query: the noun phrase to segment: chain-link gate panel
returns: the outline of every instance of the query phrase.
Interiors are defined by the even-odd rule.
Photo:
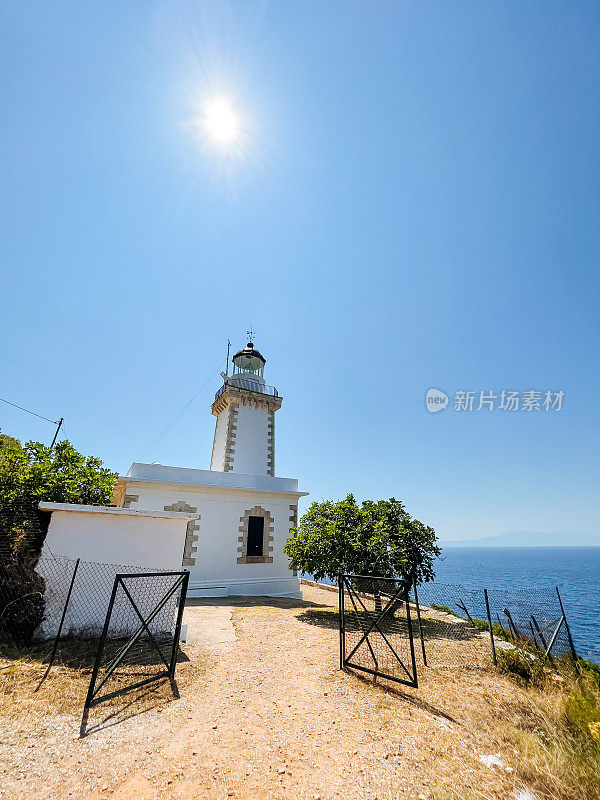
[[[339,581],[340,663],[341,669],[349,667],[394,681],[416,687],[418,686],[409,595],[410,583],[400,580],[369,576],[341,575]]]
[[[190,572],[178,572],[116,574],[85,704],[85,711],[101,702],[164,678],[174,680],[182,618]]]

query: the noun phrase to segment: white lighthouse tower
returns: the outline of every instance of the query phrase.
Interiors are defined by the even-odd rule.
[[[216,421],[210,470],[241,473],[252,475],[275,475],[275,412],[281,407],[282,401],[275,388],[266,384],[263,375],[266,360],[250,340],[245,347],[233,356],[233,376],[225,376],[223,386],[217,393],[211,409]]]

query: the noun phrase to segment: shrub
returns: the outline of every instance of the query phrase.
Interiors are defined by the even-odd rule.
[[[372,501],[365,500],[359,505],[350,493],[343,501],[314,502],[301,519],[298,527],[284,546],[284,551],[290,559],[290,567],[312,575],[317,582],[326,576],[334,582],[340,573],[393,578],[414,576],[419,583],[434,579],[433,563],[441,553],[434,530],[410,516],[401,502],[395,499]]]
[[[591,756],[600,757],[600,691],[595,670],[591,670],[584,667],[581,676],[575,683],[569,695],[565,705],[565,718],[572,735],[580,740],[585,752]]]
[[[498,651],[498,666],[501,671],[511,676],[529,690],[531,725],[514,729],[510,735],[513,745],[521,750],[523,757],[519,770],[520,775],[534,791],[536,796],[569,800],[596,800],[600,795],[600,666],[580,659],[575,662],[571,656],[564,656],[550,664],[540,651],[529,651],[523,648]]]
[[[429,605],[430,608],[446,613],[451,614],[455,616],[459,616],[456,613],[451,610],[448,606],[431,603]]]
[[[512,639],[510,632],[497,623],[492,623],[492,630],[494,637],[507,641],[511,641]],[[487,621],[475,618],[471,619],[476,628],[483,631],[489,631],[489,625]]]
[[[44,612],[44,580],[26,563],[13,556],[0,560],[0,568],[2,575],[2,582],[0,588],[0,639],[17,644],[30,645],[35,630],[42,620]]]
[[[33,441],[22,445],[14,438],[0,434],[0,554],[5,556],[15,553],[34,561],[39,555],[47,530],[49,516],[38,511],[39,501],[47,501],[103,505],[110,503],[116,475],[104,467],[98,458],[82,456],[66,439],[52,448]]]
[[[497,651],[497,668],[502,673],[510,675],[523,685],[543,686],[547,672],[544,664],[540,656],[537,652],[533,652],[523,647],[512,649],[501,649]]]

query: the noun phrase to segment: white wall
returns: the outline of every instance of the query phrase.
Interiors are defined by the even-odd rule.
[[[43,554],[50,553],[94,562],[158,568],[166,570],[181,569],[186,528],[189,515],[155,517],[131,513],[119,509],[120,513],[102,513],[99,507],[93,507],[93,511],[52,510],[48,533],[43,548]],[[43,509],[53,504],[41,504]]]
[[[138,501],[131,504],[131,509],[137,508],[157,511],[180,500],[197,509],[200,516],[194,566],[190,566],[190,592],[192,596],[203,587],[224,587],[227,594],[286,596],[300,597],[300,582],[289,568],[289,560],[282,550],[292,527],[290,506],[297,503],[296,496],[268,492],[236,490],[220,490],[204,486],[193,490],[186,486],[180,487],[148,486],[127,482],[127,493],[139,495]],[[237,564],[240,518],[257,504],[269,512],[273,519],[273,563]]]
[[[231,407],[227,406],[216,418],[215,435],[211,459],[210,470],[223,471],[224,467],[227,428]]]
[[[257,475],[267,475],[268,447],[268,423],[269,417],[267,408],[240,404],[238,408],[233,467],[234,472]]]
[[[234,431],[235,435],[232,440],[233,448],[233,455],[231,466],[233,472],[259,476],[268,476],[268,432],[269,414],[266,407],[258,407],[250,404],[246,405],[240,403],[237,407],[236,425]],[[232,405],[228,405],[218,416],[216,422],[214,443],[211,460],[211,470],[224,470],[226,454],[228,424],[230,416],[233,412]]]
[[[155,463],[151,464],[134,462],[131,466],[126,476],[120,477],[119,483],[130,485],[134,480],[137,484],[146,482],[159,485],[176,484],[183,487],[188,486],[190,491],[197,491],[199,487],[215,487],[233,489],[248,489],[271,493],[289,493],[299,495],[305,494],[298,491],[298,479],[261,475],[252,475],[230,472],[223,472],[190,468],[173,467]],[[131,488],[132,493],[136,493],[135,488]]]

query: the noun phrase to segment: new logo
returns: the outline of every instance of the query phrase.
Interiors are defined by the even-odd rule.
[[[431,413],[436,413],[446,408],[448,404],[449,400],[448,396],[441,390],[434,388],[427,389],[425,400],[427,410]]]

